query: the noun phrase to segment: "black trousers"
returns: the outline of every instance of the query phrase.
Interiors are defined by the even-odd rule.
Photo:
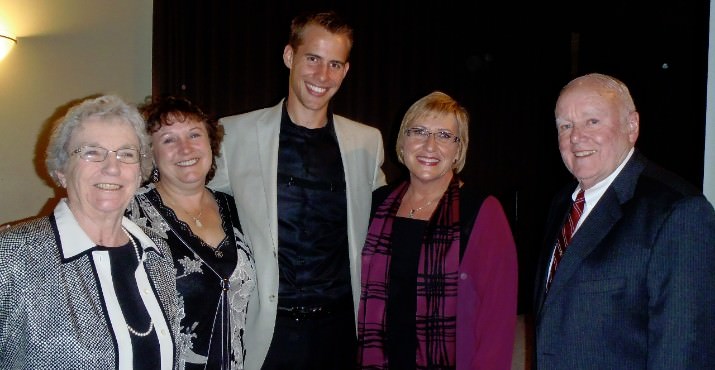
[[[276,322],[273,338],[265,361],[262,370],[349,370],[355,368],[357,342],[353,310],[349,309],[322,317],[310,318],[304,318],[278,315]]]

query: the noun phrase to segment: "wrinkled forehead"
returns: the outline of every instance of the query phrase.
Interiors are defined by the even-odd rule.
[[[601,85],[584,81],[585,82],[566,86],[561,92],[557,101],[555,110],[558,114],[560,110],[572,108],[575,104],[577,106],[599,108],[603,109],[610,108],[618,109],[618,96],[616,92]]]
[[[131,123],[122,117],[112,116],[107,117],[103,116],[90,116],[79,123],[70,136],[68,143],[69,146],[73,146],[89,144],[94,145],[117,145],[120,141],[126,144],[138,145],[140,140]]]

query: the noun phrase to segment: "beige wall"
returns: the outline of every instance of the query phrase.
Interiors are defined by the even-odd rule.
[[[0,61],[0,224],[10,222],[48,212],[56,201],[57,195],[45,172],[43,154],[48,122],[71,102],[95,94],[112,93],[120,95],[132,103],[138,103],[151,93],[151,46],[152,0],[0,0],[0,28],[6,25],[18,38],[18,43],[6,58]]]

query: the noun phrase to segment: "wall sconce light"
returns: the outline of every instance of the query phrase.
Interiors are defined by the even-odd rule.
[[[0,60],[2,60],[10,51],[16,43],[18,41],[14,38],[6,35],[0,34]]]

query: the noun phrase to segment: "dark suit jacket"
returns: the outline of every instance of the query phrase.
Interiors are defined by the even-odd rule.
[[[548,220],[546,238],[537,270],[535,293],[535,363],[538,369],[702,369],[715,367],[715,211],[701,193],[676,176],[654,165],[636,151],[605,193],[574,236],[563,257],[547,296],[544,291],[549,262],[557,236],[566,216],[576,184],[572,184],[554,199]]]

